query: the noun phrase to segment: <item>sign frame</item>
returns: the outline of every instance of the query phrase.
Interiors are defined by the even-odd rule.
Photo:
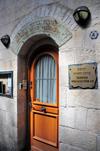
[[[97,62],[92,62],[94,63],[88,63],[76,64],[68,65],[68,69],[69,81],[69,89],[98,89],[98,80],[97,67]],[[96,69],[95,68],[96,81],[94,85],[95,86],[91,88],[86,86],[87,87],[83,88],[79,86],[75,87],[71,86],[71,81],[70,83],[71,79],[69,71],[69,68],[72,66],[81,66],[86,64],[89,65],[94,65]]]

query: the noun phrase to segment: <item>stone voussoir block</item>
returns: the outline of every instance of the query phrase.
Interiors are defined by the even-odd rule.
[[[71,28],[72,31],[78,26],[76,22],[74,21],[70,28]]]
[[[47,17],[45,16],[49,16],[49,14],[52,9],[52,7],[51,6],[47,6],[47,8],[46,8],[44,16]]]
[[[51,11],[49,12],[49,16],[52,16],[50,17],[54,16],[55,10],[57,9],[57,5],[53,5]]]
[[[41,9],[39,8],[37,8],[36,11],[36,16],[39,17],[41,12],[42,7]],[[32,14],[33,14],[34,17],[34,10]]]
[[[57,18],[58,20],[62,20],[66,13],[67,13],[67,9],[66,8],[62,8]]]
[[[45,12],[46,8],[46,6],[44,6],[43,8],[42,6],[40,13],[40,17],[44,17]]]
[[[68,27],[68,24],[72,21],[73,17],[72,13],[67,19],[65,22],[65,23]],[[70,26],[69,25],[69,27],[70,27]]]
[[[69,10],[63,18],[62,21],[65,22],[68,18],[70,15]]]
[[[54,14],[54,18],[57,18],[61,11],[61,7],[57,7],[57,8]]]
[[[21,20],[20,25],[21,23],[21,27],[23,27],[27,22],[27,21],[25,17]],[[30,15],[31,15],[31,14],[30,13]]]

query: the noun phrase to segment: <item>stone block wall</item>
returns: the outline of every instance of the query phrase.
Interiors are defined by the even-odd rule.
[[[0,72],[5,71],[13,71],[13,98],[9,98],[4,96],[0,96],[0,149],[1,151],[5,150],[6,151],[7,149],[12,150],[14,149],[17,150],[17,118],[17,57],[9,48],[7,51],[1,42],[0,47]]]
[[[0,37],[6,34],[10,35],[11,39],[11,43],[16,34],[24,25],[33,20],[39,18],[50,17],[51,19],[55,19],[69,29],[73,37],[69,41],[59,48],[59,83],[60,89],[59,96],[60,100],[59,104],[60,110],[59,127],[59,131],[60,151],[100,151],[100,88],[100,34],[97,39],[93,40],[89,37],[90,32],[96,30],[99,32],[100,28],[100,4],[99,0],[92,1],[90,0],[76,0],[78,1],[70,0],[20,0],[0,0]],[[27,94],[26,90],[19,90],[19,84],[23,79],[27,79],[27,71],[25,67],[25,60],[27,59],[22,56],[18,56],[13,53],[10,46],[7,50],[0,41],[0,71],[7,71],[12,70],[14,74],[13,77],[13,98],[9,98],[0,96],[0,150],[15,151],[19,151],[24,148],[26,144],[27,124]],[[69,90],[68,68],[68,64],[72,64],[89,63],[90,62],[97,62],[98,80],[98,89],[91,89]],[[89,26],[85,29],[83,29],[76,24],[74,20],[72,15],[74,11],[77,7],[83,5],[88,6],[90,10],[91,14],[91,22]]]
[[[17,75],[18,71],[17,60],[18,59],[17,55],[12,52],[10,46],[7,50],[4,45],[0,42],[0,72],[5,71],[13,71],[13,98],[9,98],[4,96],[0,96],[0,151],[14,151],[12,150],[18,151],[18,134],[17,111],[17,99],[18,101],[17,94]],[[18,21],[19,20],[15,20],[14,16],[15,12],[15,1],[5,0],[6,1],[1,0],[0,3],[0,21],[1,19],[0,26],[0,38],[4,35],[8,34],[10,36],[12,30]],[[12,15],[13,13],[13,17]]]
[[[91,13],[95,10],[95,15],[98,10],[98,8],[96,12],[96,6],[90,6],[91,14],[92,19],[90,24],[87,29],[83,29],[79,27],[77,30],[73,32],[73,36],[64,46],[60,47],[59,56],[59,72],[60,76],[59,80],[60,86],[60,121],[59,125],[60,125],[59,129],[60,133],[59,137],[60,143],[60,151],[68,150],[69,151],[99,151],[100,149],[100,124],[99,120],[100,106],[100,96],[99,72],[100,60],[99,62],[100,41],[100,36],[96,39],[91,40],[90,36],[90,32],[95,30],[99,32],[100,28],[99,21],[100,23],[100,18],[96,19],[96,17],[93,21],[94,14]],[[72,89],[74,90],[69,89],[69,88],[68,65],[73,64],[90,63],[93,62],[97,62],[98,79],[98,89],[83,89],[77,90],[79,89]],[[95,19],[95,24],[94,22]]]

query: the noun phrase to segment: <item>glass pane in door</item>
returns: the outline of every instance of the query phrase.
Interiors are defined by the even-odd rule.
[[[55,61],[53,57],[49,55],[42,55],[44,56],[40,57],[36,64],[35,69],[35,98],[38,98],[39,100],[39,102],[49,103],[54,104],[56,104],[56,65]]]

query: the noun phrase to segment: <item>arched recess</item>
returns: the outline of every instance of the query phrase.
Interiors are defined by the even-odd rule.
[[[30,83],[30,81],[28,79],[29,75],[28,77],[28,68],[31,63],[34,53],[38,50],[38,48],[43,46],[46,45],[50,46],[56,49],[58,49],[58,46],[53,39],[48,36],[44,34],[40,34],[36,35],[32,37],[27,40],[26,41],[21,48],[18,54],[18,76],[17,81],[18,79],[18,86],[19,84],[19,83],[23,83],[23,80],[27,80],[28,82],[28,87],[29,89]],[[18,110],[22,113],[20,113],[24,118],[23,123],[24,123],[20,128],[20,125],[18,125],[18,133],[19,131],[20,132],[23,127],[24,138],[20,133],[19,133],[18,134],[18,138],[19,138],[22,143],[23,141],[23,137],[25,141],[27,139],[29,144],[28,146],[30,150],[30,133],[29,129],[30,123],[29,112],[30,114],[30,109],[29,105],[30,101],[28,91],[28,89],[24,90],[22,89],[23,90],[18,89]],[[18,122],[20,122],[20,114],[18,117]],[[35,39],[35,43],[34,41]]]
[[[18,55],[18,69],[17,80],[18,86],[22,83],[23,85],[23,80],[28,80],[28,63],[34,51],[39,47],[45,45],[51,45],[57,48],[59,47],[68,41],[72,36],[71,32],[65,27],[56,20],[48,18],[42,18],[42,20],[40,19],[35,20],[31,22],[29,22],[19,30],[18,30],[16,34],[13,31],[14,38],[11,37],[11,48],[13,52],[17,55]],[[18,103],[18,123],[20,123],[20,117],[23,116],[23,124],[18,125],[18,137],[20,140],[19,146],[22,141],[23,144],[23,140],[29,139],[29,131],[26,131],[27,127],[28,129],[29,117],[28,113],[29,114],[28,110],[29,106],[28,94],[28,90],[26,89],[27,90],[22,89],[21,91],[18,87],[18,97],[17,95]],[[23,129],[23,135],[20,134],[21,129]]]

